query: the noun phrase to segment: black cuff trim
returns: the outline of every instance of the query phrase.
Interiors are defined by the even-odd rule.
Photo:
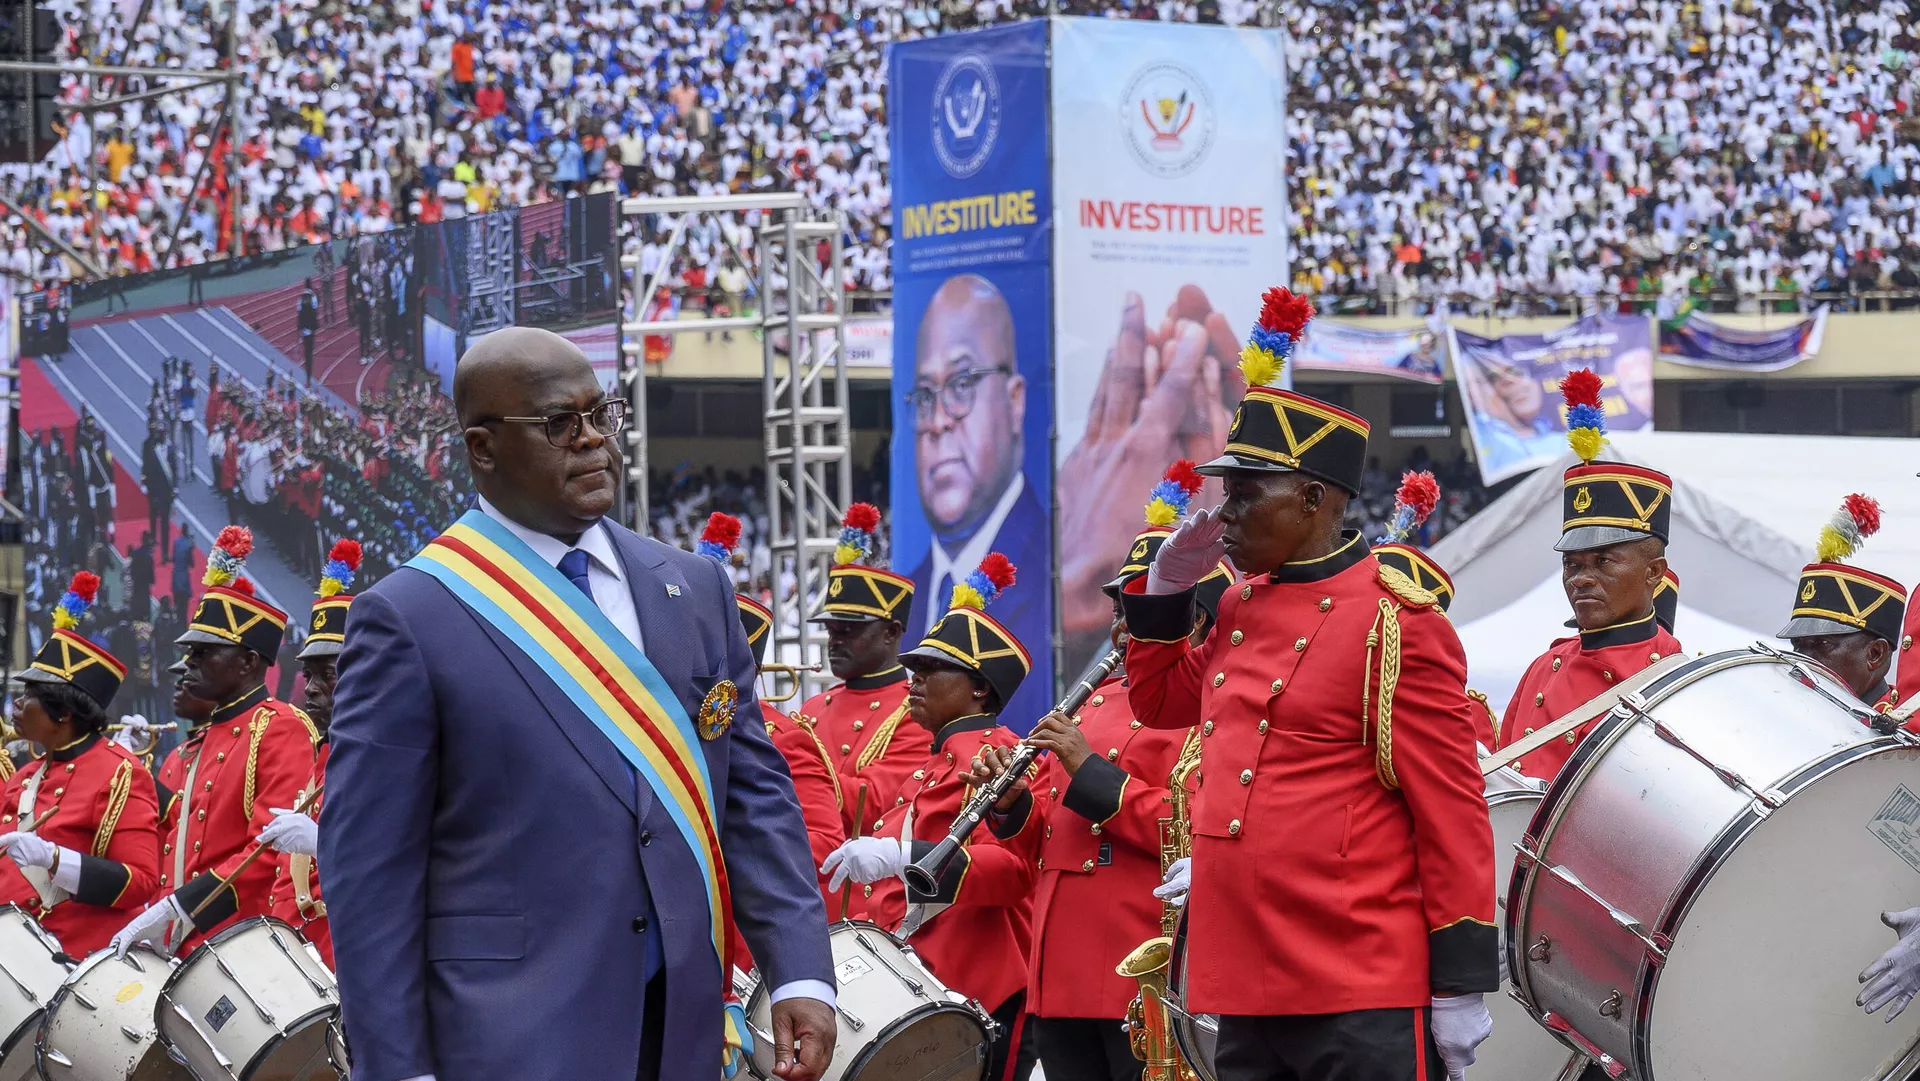
[[[1121,602],[1130,638],[1139,642],[1166,644],[1186,641],[1195,626],[1194,609],[1197,589],[1190,589],[1181,593],[1152,595],[1122,590]]]
[[[170,808],[171,802],[176,794],[169,788],[156,780],[155,784],[157,800],[157,806],[162,809],[162,818],[166,809]]]
[[[1430,984],[1434,994],[1494,993],[1500,990],[1497,955],[1499,934],[1494,926],[1469,919],[1463,919],[1430,933]]]
[[[1003,840],[1010,839],[1018,835],[1025,827],[1034,807],[1033,797],[1030,789],[1024,789],[1020,793],[1013,807],[1004,813],[994,809],[988,815],[987,824],[994,837]]]
[[[237,892],[212,872],[200,874],[178,889],[174,896],[197,930],[203,933],[209,931],[237,913],[238,905]],[[191,916],[210,896],[215,897],[198,916]]]
[[[1114,763],[1094,753],[1081,764],[1064,792],[1062,802],[1067,809],[1094,823],[1105,823],[1120,811],[1124,788],[1130,776]]]
[[[78,887],[72,895],[74,900],[90,905],[111,906],[120,900],[131,878],[130,872],[126,866],[118,862],[88,855],[81,855],[81,869]]]
[[[928,894],[919,892],[909,884],[906,891],[908,903],[933,903],[950,904],[954,902],[970,864],[970,854],[963,846],[937,882],[935,892]],[[911,860],[917,861],[925,857],[935,846],[935,842],[916,840],[912,842]]]

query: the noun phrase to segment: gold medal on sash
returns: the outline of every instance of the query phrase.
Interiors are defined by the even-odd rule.
[[[707,693],[700,706],[695,724],[702,740],[710,741],[718,738],[728,730],[733,720],[739,697],[738,688],[729,680],[721,680]]]

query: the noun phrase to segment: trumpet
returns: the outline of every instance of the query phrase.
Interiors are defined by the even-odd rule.
[[[789,681],[788,689],[783,693],[763,695],[760,700],[765,703],[774,704],[789,701],[798,696],[802,686],[801,673],[817,673],[823,669],[820,664],[797,666],[778,663],[762,663],[757,671],[762,675],[785,676]]]
[[[159,724],[150,724],[142,726],[113,723],[106,726],[109,733],[132,729],[146,733],[144,740],[137,740],[135,745],[127,749],[138,758],[150,754],[157,744],[160,732],[176,730],[179,726],[177,722],[167,722]]]

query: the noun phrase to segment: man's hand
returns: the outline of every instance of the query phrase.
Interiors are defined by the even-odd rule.
[[[828,889],[836,892],[850,879],[865,885],[902,875],[910,862],[908,846],[897,838],[868,836],[850,839],[828,856],[820,869],[820,873],[829,876]]]
[[[188,918],[175,895],[170,894],[137,915],[113,936],[110,945],[117,957],[124,958],[135,943],[163,940],[166,926],[175,919],[184,920]]]
[[[1225,528],[1217,509],[1202,509],[1181,522],[1161,546],[1149,570],[1145,590],[1150,595],[1182,593],[1192,588],[1216,567],[1225,552],[1223,537]]]
[[[1882,920],[1899,935],[1899,940],[1861,974],[1859,980],[1864,986],[1855,1002],[1870,1014],[1891,1006],[1885,1020],[1890,1023],[1899,1016],[1920,990],[1920,907],[1902,911],[1883,913]]]
[[[1449,996],[1435,996],[1431,1001],[1431,1032],[1450,1081],[1464,1081],[1467,1068],[1475,1062],[1477,1047],[1492,1034],[1492,1020],[1481,993],[1471,993]]]
[[[258,837],[259,842],[286,854],[312,856],[317,854],[317,823],[306,814],[287,809],[275,808],[271,812],[277,817],[264,827]]]
[[[775,1053],[774,1073],[785,1081],[818,1081],[831,1060],[836,1043],[837,1025],[834,1009],[825,1003],[813,998],[795,997],[774,1003],[771,1008]]]
[[[1050,712],[1038,722],[1024,741],[1052,753],[1069,776],[1075,775],[1081,766],[1093,752],[1091,747],[1076,723],[1058,712]]]
[[[969,765],[964,776],[968,784],[977,789],[1006,773],[1010,766],[1012,752],[989,745],[983,747]],[[1003,814],[1013,809],[1018,803],[1021,794],[1029,790],[1029,779],[1023,775],[1014,782],[995,805],[994,810]]]
[[[1191,882],[1191,857],[1181,857],[1168,866],[1161,885],[1155,888],[1152,892],[1157,899],[1177,907],[1182,907],[1187,903]]]

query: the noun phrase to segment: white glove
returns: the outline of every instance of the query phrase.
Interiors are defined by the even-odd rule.
[[[1474,1064],[1476,1048],[1492,1034],[1492,1018],[1481,993],[1470,993],[1451,997],[1436,996],[1432,999],[1431,1030],[1441,1058],[1447,1069],[1449,1081],[1464,1081],[1467,1067]]]
[[[48,868],[53,866],[58,846],[30,832],[12,832],[0,836],[0,850],[4,850],[17,866]]]
[[[174,920],[187,920],[187,914],[174,894],[170,894],[137,915],[120,931],[113,936],[110,945],[117,957],[124,958],[135,943],[164,940],[167,925]]]
[[[1182,857],[1170,864],[1163,879],[1163,883],[1152,891],[1155,897],[1174,906],[1184,906],[1187,901],[1191,878],[1189,857]]]
[[[1885,1020],[1890,1022],[1897,1018],[1920,990],[1920,907],[1902,911],[1882,913],[1882,921],[1899,935],[1899,941],[1859,975],[1859,980],[1864,986],[1855,1002],[1871,1014],[1891,1005]]]
[[[1206,508],[1183,520],[1161,546],[1149,570],[1145,590],[1148,595],[1175,594],[1191,589],[1217,566],[1225,551],[1223,537],[1225,527],[1217,509]]]
[[[317,854],[317,823],[308,815],[288,809],[274,808],[271,812],[277,817],[266,825],[258,836],[260,842],[286,854],[312,856]]]
[[[121,717],[118,723],[123,727],[112,736],[113,742],[132,752],[139,743],[145,742],[144,730],[151,726],[145,717],[137,714],[128,714]]]
[[[839,890],[849,879],[862,884],[870,884],[891,877],[902,876],[910,861],[907,843],[894,838],[868,836],[850,839],[828,856],[820,870],[821,875],[829,875],[828,890]]]

